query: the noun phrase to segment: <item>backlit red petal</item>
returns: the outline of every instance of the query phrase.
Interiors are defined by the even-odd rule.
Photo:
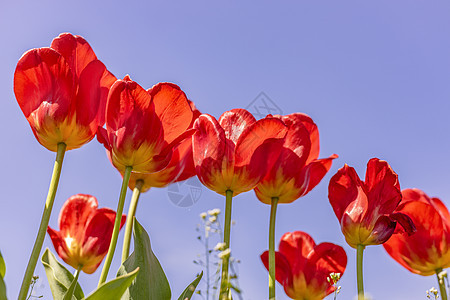
[[[92,214],[94,214],[97,209],[98,205],[97,199],[92,196],[84,194],[79,194],[72,196],[66,201],[61,209],[59,217],[59,224],[62,236],[67,234],[74,238],[80,237],[80,234],[84,234],[87,222]]]
[[[338,155],[334,154],[327,158],[315,160],[310,163],[304,168],[302,170],[297,178],[297,186],[300,187],[305,186],[306,188],[302,195],[305,195],[315,187],[319,183],[329,170],[332,164],[332,161],[338,157]]]
[[[220,125],[224,130],[226,138],[230,140],[235,144],[237,144],[237,142],[242,133],[251,125],[257,121],[251,113],[244,109],[233,109],[223,113],[220,117],[218,121]]]
[[[80,76],[84,68],[91,62],[97,59],[95,54],[91,47],[88,43],[83,37],[70,34],[71,33],[62,33],[51,42],[51,48],[55,49],[58,52],[66,59],[74,73],[78,77]]]
[[[305,114],[301,113],[296,113],[284,116],[283,115],[282,119],[288,127],[293,126],[300,123],[306,128],[309,134],[311,145],[310,151],[306,163],[307,164],[314,160],[318,158],[320,149],[319,134],[317,126],[309,116]]]
[[[363,184],[360,180],[354,168],[344,165],[344,167],[338,170],[338,171],[331,179],[329,183],[329,195],[328,193],[329,200],[337,217],[340,222],[344,213],[349,205],[359,197],[363,197],[364,195]]]
[[[177,85],[170,83],[159,83],[147,91],[151,96],[155,109],[155,111],[160,120],[163,127],[164,135],[164,139],[168,144],[172,143],[175,139],[188,129],[193,118],[193,113],[185,94]]]
[[[376,158],[372,158],[367,165],[365,185],[369,201],[369,211],[377,211],[378,215],[389,214],[393,212],[396,209],[402,198],[397,174],[392,169],[389,164],[385,161],[380,160]]]
[[[312,237],[306,233],[301,231],[297,231],[293,232],[288,232],[284,234],[280,240],[279,247],[279,252],[283,254],[289,262],[294,276],[303,270],[306,263],[307,258],[316,245]]]
[[[292,271],[289,262],[284,255],[279,252],[275,252],[275,275],[276,279],[279,283],[285,287],[292,287],[293,279]],[[269,255],[268,251],[265,251],[260,257],[263,263],[267,270],[269,270],[269,264],[268,259]]]
[[[17,65],[14,76],[14,92],[17,100],[26,118],[31,122],[29,118],[31,114],[40,114],[34,118],[39,121],[45,116],[50,116],[55,123],[60,122],[72,115],[71,105],[75,96],[76,88],[75,79],[65,59],[58,53],[50,48],[41,48],[27,51],[20,59]]]

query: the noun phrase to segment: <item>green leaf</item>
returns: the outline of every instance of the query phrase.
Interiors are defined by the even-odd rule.
[[[178,299],[179,300],[190,300],[193,294],[203,275],[203,270],[196,278],[183,292]]]
[[[49,284],[54,299],[62,299],[70,286],[74,278],[72,274],[61,264],[57,260],[54,254],[47,248],[42,256],[41,261],[43,263]],[[79,284],[77,283],[72,299],[73,300],[80,300],[84,298],[83,292]]]
[[[134,220],[134,251],[127,259],[120,268],[118,272],[118,275],[126,274],[138,267],[142,270],[141,271],[135,280],[124,294],[121,300],[171,300],[171,295],[170,286],[162,268],[158,260],[151,249],[150,239],[147,233],[135,218]]]
[[[136,268],[135,270],[127,274],[118,277],[112,280],[102,284],[99,288],[90,294],[85,300],[120,300],[122,296],[127,289],[131,284],[136,277],[139,271],[139,268]]]
[[[5,275],[6,270],[6,266],[2,255],[0,251],[0,300],[7,300],[6,291],[6,287],[5,283],[3,279]]]
[[[6,287],[5,283],[3,279],[4,278],[0,276],[0,300],[7,300],[6,291]]]
[[[5,262],[1,253],[0,251],[0,277],[3,278],[5,277],[6,267]]]

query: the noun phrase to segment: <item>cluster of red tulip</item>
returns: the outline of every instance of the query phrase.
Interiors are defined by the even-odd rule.
[[[178,86],[171,83],[158,83],[147,91],[128,76],[117,80],[96,56],[90,46],[82,37],[64,33],[53,40],[50,47],[29,50],[19,60],[14,76],[14,91],[18,102],[38,142],[48,149],[57,153],[52,179],[39,231],[25,274],[19,296],[20,300],[26,299],[30,283],[47,231],[60,258],[76,270],[74,276],[67,271],[47,249],[41,259],[48,270],[53,270],[53,276],[65,276],[56,288],[50,283],[55,299],[84,299],[83,294],[77,280],[80,270],[91,275],[106,256],[98,288],[85,299],[170,299],[167,282],[155,257],[149,248],[148,237],[134,217],[140,193],[155,187],[163,187],[196,175],[205,186],[226,197],[223,241],[226,249],[230,249],[230,226],[233,196],[253,190],[260,201],[271,206],[269,226],[269,249],[260,256],[269,273],[269,299],[275,299],[275,280],[282,284],[287,295],[293,299],[322,299],[336,290],[329,277],[333,273],[344,274],[348,258],[343,248],[330,242],[317,244],[306,232],[296,231],[282,235],[277,253],[275,249],[275,220],[277,204],[290,203],[305,195],[319,183],[328,171],[337,155],[319,160],[319,133],[316,125],[309,116],[299,113],[282,116],[268,116],[258,121],[245,109],[233,109],[222,114],[218,120],[209,114],[201,114]],[[386,161],[373,158],[368,162],[365,181],[361,181],[354,169],[345,164],[330,180],[328,197],[348,244],[357,250],[358,298],[364,299],[362,268],[363,251],[366,246],[382,244],[390,256],[411,272],[422,275],[438,274],[441,299],[447,299],[442,270],[450,266],[450,215],[444,204],[437,198],[430,198],[418,189],[400,190],[398,177]],[[80,194],[70,197],[64,205],[59,216],[60,232],[48,227],[65,151],[78,148],[96,137],[104,146],[111,163],[124,176],[116,212],[106,208],[98,209],[96,197]],[[106,281],[116,246],[119,231],[126,221],[121,267],[117,278]],[[229,278],[229,255],[222,255],[220,299],[232,299]],[[122,215],[127,187],[134,191],[127,217]],[[198,277],[179,299],[190,299],[200,278]],[[135,240],[134,254],[128,255],[132,233]]]

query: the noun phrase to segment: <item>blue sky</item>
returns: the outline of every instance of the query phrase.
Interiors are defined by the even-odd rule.
[[[36,141],[14,98],[12,83],[15,66],[22,53],[31,48],[47,46],[62,31],[84,36],[107,67],[118,77],[128,74],[145,88],[162,81],[170,81],[179,85],[201,110],[217,117],[226,110],[248,106],[262,91],[286,114],[300,111],[309,114],[319,127],[322,158],[337,152],[339,156],[326,178],[309,194],[290,205],[280,205],[277,217],[276,240],[288,231],[300,230],[308,232],[318,242],[329,241],[343,246],[349,258],[347,270],[341,281],[342,289],[338,299],[352,299],[356,292],[355,251],[346,244],[327,198],[328,180],[345,162],[355,168],[363,178],[366,163],[372,156],[387,160],[398,174],[402,188],[420,188],[430,195],[440,197],[448,206],[450,199],[449,119],[450,103],[450,3],[443,1],[278,1],[128,1],[17,1],[0,2],[0,31],[2,39],[0,54],[0,122],[2,171],[0,177],[2,196],[0,202],[0,247],[7,264],[6,282],[10,299],[16,298],[37,230],[50,178],[54,155]],[[225,206],[223,197],[203,187],[199,201],[188,208],[178,207],[169,200],[167,189],[154,189],[143,195],[136,216],[149,233],[154,250],[166,272],[175,298],[200,268],[192,263],[203,246],[196,241],[195,228],[201,212]],[[233,217],[237,224],[233,227],[231,244],[233,255],[242,261],[240,268],[240,283],[246,300],[267,299],[267,273],[258,256],[267,249],[269,207],[259,202],[251,191],[234,198]],[[59,209],[68,197],[77,193],[88,193],[97,197],[101,207],[116,208],[121,179],[108,160],[103,147],[95,140],[83,147],[67,153],[50,225],[56,228]],[[425,290],[437,285],[435,278],[410,274],[390,258],[380,246],[373,246],[365,250],[365,288],[376,299],[426,299]],[[42,277],[35,292],[48,300],[50,295],[43,268],[39,263],[35,273]],[[98,280],[100,269],[93,275],[81,274],[80,282],[86,293],[93,290]],[[287,299],[282,288],[277,286],[277,299]],[[118,270],[120,255],[116,255],[112,270]],[[53,247],[47,237],[43,247]]]

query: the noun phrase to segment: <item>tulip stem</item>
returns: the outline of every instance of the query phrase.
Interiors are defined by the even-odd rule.
[[[143,180],[137,180],[134,188],[129,208],[127,216],[124,238],[122,254],[122,263],[128,258],[129,254],[130,244],[133,226],[133,222],[141,192],[144,182]]]
[[[59,143],[57,146],[57,152],[52,175],[47,197],[38,232],[32,251],[24,276],[20,290],[18,300],[25,300],[27,296],[33,274],[40,254],[48,225],[57,189],[61,172],[62,166],[63,161],[66,149],[66,143]]]
[[[231,190],[227,190],[226,193],[225,222],[224,220],[224,236],[225,250],[230,248],[231,215],[232,209],[232,197],[233,193]],[[229,264],[229,260],[230,254],[222,255],[222,264],[221,283],[219,300],[229,299],[229,285],[230,287],[228,272]]]
[[[447,300],[447,293],[445,285],[444,277],[442,274],[442,269],[437,269],[436,272],[437,279],[439,284],[440,293],[441,297],[442,300]]]
[[[358,300],[364,300],[365,298],[364,294],[363,275],[363,252],[365,248],[365,246],[360,244],[358,245],[357,246],[357,284],[358,296]]]
[[[278,202],[278,197],[272,197],[271,202],[270,222],[269,229],[269,300],[275,299],[275,282],[276,278],[275,271],[276,267],[275,266],[275,226],[276,214]]]
[[[71,284],[69,288],[65,294],[63,300],[72,300],[73,295],[75,290],[80,272],[82,268],[82,266],[81,264],[75,272],[74,275],[74,279],[73,279]]]
[[[120,226],[125,199],[126,194],[132,170],[132,166],[126,166],[124,174],[119,199],[113,231],[111,240],[108,252],[105,261],[100,278],[98,285],[99,286],[105,282],[106,280],[114,254],[117,242],[120,229]]]

